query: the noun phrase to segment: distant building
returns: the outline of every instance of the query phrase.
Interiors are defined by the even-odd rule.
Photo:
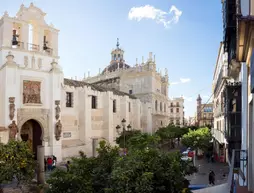
[[[213,124],[213,103],[202,104],[202,99],[199,94],[197,100],[197,111],[196,122],[196,126],[200,127],[205,126],[212,126]]]

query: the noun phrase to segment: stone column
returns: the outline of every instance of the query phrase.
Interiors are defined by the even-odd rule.
[[[105,133],[105,138],[110,142],[108,143],[113,143],[115,138],[115,127],[117,127],[113,125],[113,110],[112,112],[113,106],[113,94],[112,92],[108,92],[104,94],[104,101],[103,99],[104,105],[103,103],[104,115],[103,117],[104,121],[104,128],[107,133]]]
[[[37,183],[40,184],[45,184],[45,178],[44,163],[44,155],[45,149],[44,151],[44,146],[37,146],[37,159],[38,163],[37,170]]]
[[[91,105],[92,95],[90,95],[91,89],[86,87],[85,89],[84,98],[84,113],[83,117],[84,121],[84,127],[85,143],[89,145],[86,145],[86,153],[88,156],[92,156],[92,136],[92,127],[91,122],[92,124],[91,117]]]

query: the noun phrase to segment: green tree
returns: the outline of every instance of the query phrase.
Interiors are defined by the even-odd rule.
[[[157,148],[140,148],[136,149],[134,148],[125,156],[119,156],[119,147],[113,147],[105,142],[101,142],[98,150],[98,157],[94,158],[87,158],[82,152],[80,158],[74,158],[71,163],[69,172],[58,170],[52,174],[49,180],[47,181],[49,185],[49,193],[70,193],[74,192],[85,193],[120,193],[124,192],[141,193],[162,193],[167,192],[176,193],[180,193],[185,186],[184,181],[184,177],[189,173],[188,164],[182,162],[180,153],[163,153]]]
[[[35,171],[35,163],[33,155],[33,153],[27,143],[22,141],[11,141],[6,144],[0,144],[0,184],[9,182],[16,178],[18,182],[18,186],[21,182],[29,182],[34,177]]]
[[[147,148],[157,148],[160,141],[161,140],[159,136],[157,135],[153,135],[146,133],[142,133],[135,135],[131,137],[128,141],[127,147],[130,149],[138,149],[143,150]]]
[[[200,149],[205,151],[209,148],[210,142],[212,139],[212,135],[209,129],[210,128],[200,128],[196,130],[189,130],[189,132],[183,136],[182,140],[182,144],[186,146],[186,147],[190,147],[194,149]]]
[[[124,148],[124,140],[125,142],[126,148],[128,143],[128,142],[130,138],[136,135],[140,135],[141,133],[141,131],[139,130],[133,130],[127,131],[126,129],[125,133],[125,137],[124,135],[124,132],[123,132],[119,135],[120,136],[116,138],[116,142],[119,146],[120,148]],[[125,138],[125,141],[124,139]]]
[[[114,165],[114,169],[112,173],[111,182],[110,192],[119,193],[125,192],[140,193],[180,193],[185,187],[185,177],[187,174],[187,168],[188,164],[182,162],[180,153],[166,153],[156,149],[151,148],[144,151],[139,150],[133,151],[129,154],[117,160],[117,161]]]
[[[58,192],[65,193],[75,192],[82,193],[101,193],[109,187],[111,173],[112,173],[114,161],[119,158],[119,147],[112,147],[104,141],[100,141],[100,146],[97,150],[99,155],[95,158],[89,158],[85,156],[83,152],[80,152],[80,157],[72,159],[69,171],[57,170],[51,175],[47,182],[50,186],[48,193],[60,193]]]

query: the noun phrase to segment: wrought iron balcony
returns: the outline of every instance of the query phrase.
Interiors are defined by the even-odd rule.
[[[223,6],[223,29],[224,51],[227,52],[228,52],[228,62],[230,63],[232,59],[235,59],[236,57],[236,37],[237,39],[236,32],[236,26],[237,28],[236,21],[236,0],[224,0],[222,4]]]

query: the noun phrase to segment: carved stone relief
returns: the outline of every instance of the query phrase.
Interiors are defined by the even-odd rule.
[[[27,69],[28,65],[28,56],[24,56],[24,65]]]
[[[37,81],[33,81],[25,80],[23,82],[23,104],[30,103],[41,104],[41,82]]]
[[[10,102],[9,107],[9,116],[10,120],[13,120],[15,112],[15,106],[14,101],[15,103],[15,97],[9,97],[9,104]]]
[[[18,134],[18,128],[15,121],[13,120],[12,122],[8,127],[10,131],[9,132],[9,139],[14,140],[16,137],[17,132]]]
[[[57,141],[60,140],[61,135],[62,131],[62,125],[60,120],[58,120],[55,126],[55,137]]]
[[[55,111],[56,115],[55,116],[56,120],[58,120],[60,116],[61,109],[60,108],[60,100],[56,100],[55,102],[56,108],[55,109],[56,113]]]

